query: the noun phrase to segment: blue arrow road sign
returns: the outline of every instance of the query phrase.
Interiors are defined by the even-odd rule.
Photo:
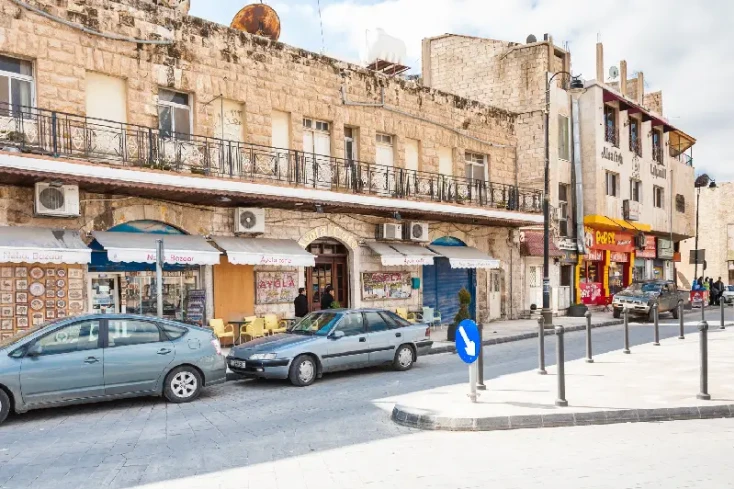
[[[464,319],[458,326],[456,331],[455,342],[457,352],[460,357],[465,363],[470,364],[474,363],[478,358],[480,351],[479,331],[475,322],[470,319]]]

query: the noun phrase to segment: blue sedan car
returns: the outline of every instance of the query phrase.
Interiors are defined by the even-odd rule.
[[[226,378],[226,367],[219,341],[210,330],[153,317],[129,315],[88,315],[62,319],[47,323],[0,342],[0,423],[5,420],[11,409],[18,413],[33,409],[72,404],[141,396],[164,396],[168,401],[176,403],[188,402],[197,398],[203,387],[223,383]]]

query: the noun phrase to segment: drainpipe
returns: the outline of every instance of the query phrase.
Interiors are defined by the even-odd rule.
[[[579,109],[579,100],[573,97],[572,102],[572,127],[573,149],[573,178],[575,182],[575,195],[576,229],[577,249],[579,254],[585,254],[584,230],[583,223],[584,216],[583,195],[583,180],[581,164],[580,132]]]

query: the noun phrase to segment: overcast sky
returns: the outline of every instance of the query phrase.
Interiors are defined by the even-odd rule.
[[[697,173],[706,172],[719,181],[734,180],[734,149],[728,147],[727,140],[734,145],[734,102],[727,89],[734,89],[734,58],[731,47],[734,0],[666,0],[662,2],[629,0],[320,0],[324,37],[322,45],[318,0],[267,0],[280,15],[282,26],[281,41],[299,47],[358,63],[365,43],[365,30],[379,27],[406,42],[409,62],[415,73],[420,71],[421,39],[449,32],[521,42],[531,33],[541,40],[544,33],[550,33],[558,46],[567,43],[572,54],[573,71],[587,79],[595,78],[595,44],[599,35],[605,47],[605,71],[623,59],[627,60],[629,78],[636,70],[645,72],[646,92],[663,90],[664,116],[675,126],[697,139],[693,154]],[[191,14],[228,25],[234,15],[248,0],[192,0]]]

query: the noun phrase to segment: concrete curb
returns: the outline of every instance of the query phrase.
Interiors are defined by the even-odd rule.
[[[520,334],[486,339],[482,341],[482,346],[486,346],[525,340],[539,337],[537,332],[530,332]],[[455,345],[451,344],[434,347],[424,355],[431,355],[456,352]],[[605,321],[600,323],[592,324],[592,329],[604,327],[616,326],[624,324],[624,320],[613,320]],[[575,326],[568,326],[564,328],[566,332],[571,332],[584,331],[587,325],[577,325]],[[545,336],[550,336],[555,335],[554,329],[545,329]],[[684,311],[684,316],[692,313],[697,311]]]
[[[399,425],[425,430],[458,431],[490,431],[537,428],[581,426],[644,422],[655,422],[681,420],[722,418],[734,417],[734,404],[726,405],[679,407],[655,409],[637,409],[580,413],[564,413],[473,418],[450,418],[416,413],[407,408],[396,405],[392,412],[391,419]]]

